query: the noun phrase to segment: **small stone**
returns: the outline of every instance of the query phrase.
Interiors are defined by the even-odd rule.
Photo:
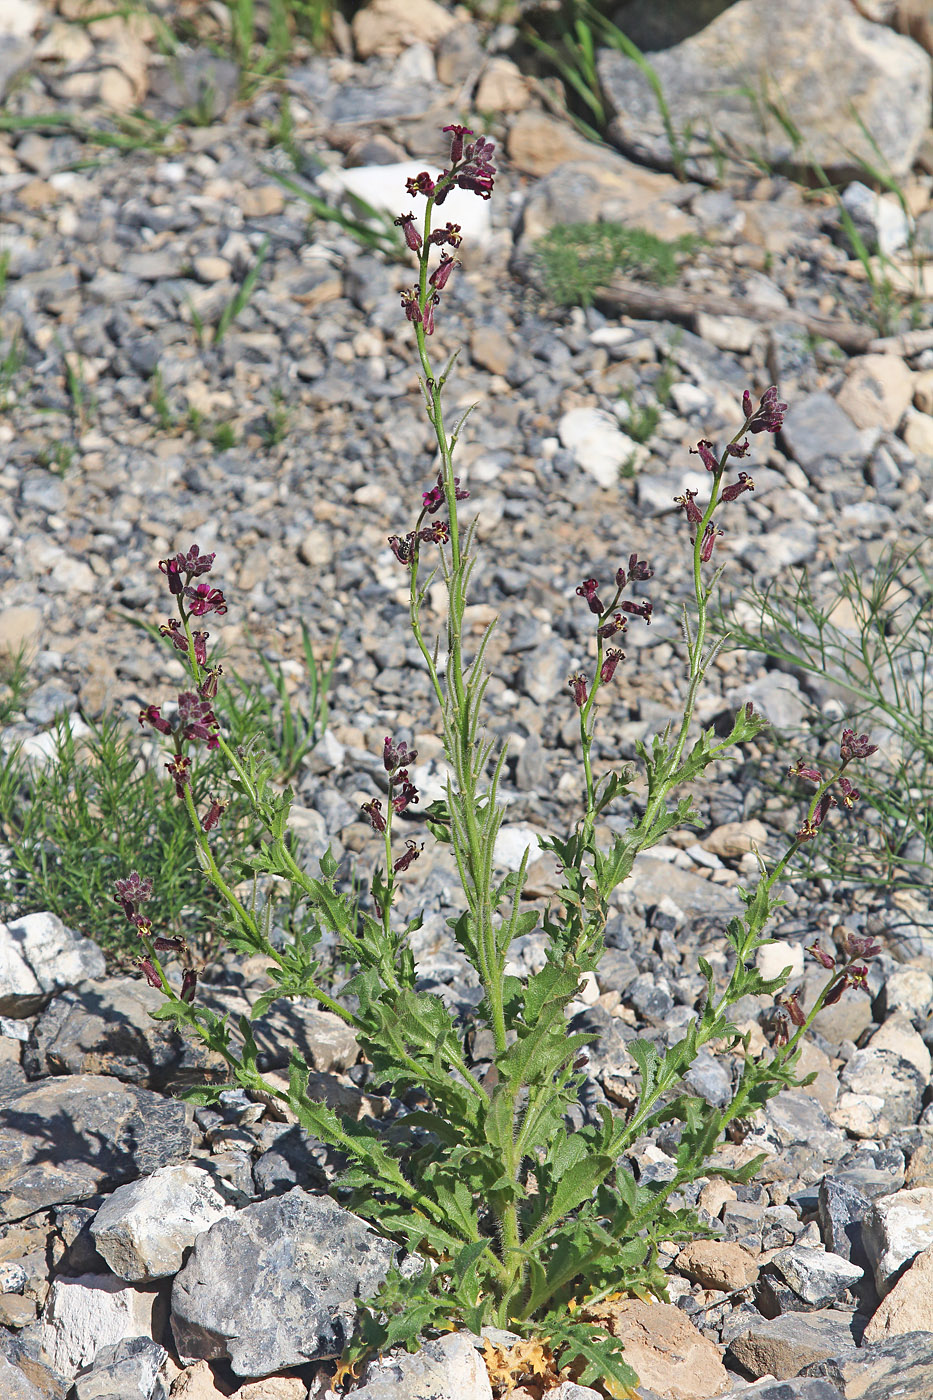
[[[651,1303],[630,1299],[600,1306],[593,1312],[597,1320],[605,1320],[612,1334],[622,1341],[626,1360],[637,1373],[642,1387],[672,1400],[707,1400],[720,1395],[730,1387],[731,1380],[721,1360],[719,1348],[709,1338],[705,1337],[683,1311],[671,1304]]]
[[[893,1050],[887,1049],[866,1048],[856,1051],[842,1070],[840,1080],[844,1089],[856,1096],[880,1097],[883,1101],[885,1118],[893,1127],[902,1127],[917,1121],[926,1080],[914,1064]]]
[[[177,1274],[197,1236],[220,1219],[234,1215],[237,1204],[245,1205],[247,1200],[225,1186],[222,1191],[210,1172],[191,1163],[161,1169],[117,1189],[99,1210],[90,1228],[98,1251],[116,1275],[133,1283]]]
[[[244,217],[251,218],[279,215],[284,211],[285,203],[283,191],[278,185],[267,184],[244,190],[239,197],[239,205]]]
[[[707,1289],[731,1291],[743,1288],[753,1283],[758,1275],[758,1263],[753,1254],[737,1243],[721,1240],[698,1240],[685,1247],[675,1259],[675,1268],[685,1277]]]
[[[878,1293],[883,1298],[893,1287],[909,1263],[919,1254],[933,1245],[933,1187],[916,1187],[896,1192],[876,1200],[863,1225],[863,1237],[865,1250],[872,1268]]]
[[[843,386],[837,395],[836,402],[859,428],[879,427],[894,432],[913,398],[913,375],[902,359],[895,355],[869,354],[855,360]]]
[[[529,83],[516,64],[507,58],[495,57],[488,61],[483,71],[473,100],[476,111],[487,113],[515,113],[524,110],[529,104]]]
[[[776,1279],[782,1281],[797,1297],[801,1303],[816,1309],[828,1307],[862,1279],[865,1270],[843,1257],[824,1250],[804,1245],[796,1245],[775,1254],[764,1268],[762,1283]],[[792,1310],[782,1306],[781,1311]]]
[[[901,433],[904,442],[917,456],[933,456],[933,417],[910,408],[904,414]]]
[[[43,1350],[56,1370],[73,1379],[81,1369],[91,1365],[102,1350],[132,1338],[150,1338],[154,1329],[153,1310],[158,1300],[157,1292],[136,1290],[110,1275],[88,1275],[59,1278],[53,1282],[38,1333]]]
[[[623,433],[612,415],[603,410],[595,408],[570,409],[559,421],[558,431],[562,445],[573,453],[577,465],[592,476],[600,487],[608,490],[618,486],[621,469],[628,463],[636,467],[649,456],[647,449]]]
[[[899,966],[887,976],[881,995],[885,1017],[896,1011],[902,1011],[909,1018],[925,1016],[933,1001],[933,976],[919,967]]]
[[[931,1072],[931,1055],[926,1045],[908,1017],[900,1013],[895,1013],[887,1018],[879,1029],[871,1037],[866,1048],[891,1052],[914,1066],[925,1083],[929,1081]]]
[[[226,258],[208,255],[202,255],[194,258],[193,265],[195,274],[199,281],[209,285],[229,279],[232,274],[232,265]]]
[[[492,1400],[492,1389],[487,1371],[481,1355],[469,1337],[458,1332],[425,1343],[415,1354],[400,1352],[383,1357],[366,1368],[363,1385],[353,1391],[355,1400],[432,1400]]]
[[[781,1380],[797,1376],[805,1367],[832,1357],[854,1342],[850,1321],[842,1313],[827,1310],[810,1313],[795,1313],[753,1323],[729,1343],[726,1356],[753,1377],[771,1376]]]
[[[832,1177],[825,1177],[820,1185],[818,1200],[818,1219],[822,1238],[826,1249],[864,1268],[868,1262],[863,1240],[863,1225],[872,1208],[871,1200],[855,1187]]]
[[[768,832],[763,823],[756,819],[747,821],[727,822],[717,827],[706,836],[701,839],[700,843],[704,849],[725,859],[737,858],[756,849],[764,850],[768,839]]]
[[[433,0],[370,0],[369,4],[358,10],[353,18],[351,27],[356,51],[360,58],[366,59],[376,54],[394,57],[416,42],[433,45],[456,26],[457,20]]]
[[[70,1400],[162,1400],[166,1392],[158,1376],[169,1355],[164,1348],[146,1335],[127,1339],[101,1349],[95,1357],[90,1369],[77,1377]]]

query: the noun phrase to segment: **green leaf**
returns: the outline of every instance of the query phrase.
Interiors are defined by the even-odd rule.
[[[622,1343],[598,1325],[574,1320],[558,1321],[550,1331],[550,1343],[561,1369],[572,1365],[577,1376],[577,1383],[588,1386],[600,1384],[613,1400],[637,1400],[636,1388],[639,1383],[638,1375],[630,1365],[624,1361]]]

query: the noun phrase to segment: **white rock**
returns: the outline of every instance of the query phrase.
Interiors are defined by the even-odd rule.
[[[874,1033],[868,1042],[868,1048],[893,1051],[916,1068],[925,1080],[929,1081],[931,1070],[931,1055],[923,1039],[914,1028],[909,1017],[901,1012],[887,1018],[878,1031]]]
[[[116,1189],[97,1213],[90,1227],[98,1250],[116,1275],[131,1283],[174,1275],[182,1268],[185,1254],[199,1235],[216,1221],[235,1213],[235,1205],[230,1198],[234,1194],[229,1187],[221,1194],[211,1173],[191,1163],[162,1168],[149,1175]],[[247,1204],[246,1199],[239,1196],[239,1205]]]
[[[515,825],[502,825],[497,834],[494,850],[494,860],[496,864],[509,870],[519,870],[526,849],[528,852],[528,864],[533,863],[540,853],[539,835],[530,827]]]
[[[838,404],[859,428],[881,427],[892,432],[896,429],[913,398],[913,374],[899,355],[871,354],[854,359],[844,384],[835,398]]]
[[[325,191],[336,194],[346,191],[364,200],[375,209],[396,216],[410,207],[415,211],[417,223],[423,208],[423,201],[410,202],[405,190],[406,179],[415,177],[426,168],[424,161],[406,161],[385,165],[356,167],[345,169],[331,168],[317,176],[317,182]],[[465,256],[470,246],[481,247],[488,244],[493,234],[488,202],[467,191],[457,188],[448,195],[435,217],[434,226],[451,222],[461,225]]]
[[[39,22],[41,11],[38,0],[4,0],[0,10],[0,36],[18,39],[29,39]]]
[[[865,1329],[864,1343],[873,1343],[888,1337],[916,1331],[933,1331],[933,1249],[928,1249],[917,1256],[880,1304]]]
[[[90,1365],[100,1350],[127,1338],[152,1335],[154,1304],[158,1296],[154,1291],[143,1292],[133,1288],[111,1275],[85,1275],[56,1279],[52,1284],[42,1321],[37,1328],[38,1338],[54,1369],[72,1380],[82,1367]]]
[[[901,433],[903,440],[912,452],[920,456],[933,456],[933,417],[910,407],[905,413],[902,422]]]
[[[15,1017],[30,1016],[40,1009],[51,993],[89,978],[102,977],[106,971],[103,953],[92,940],[79,936],[66,927],[56,915],[48,911],[24,916],[7,924],[0,924],[0,1014]]]
[[[802,976],[804,969],[804,954],[802,946],[798,943],[788,943],[781,940],[758,948],[756,955],[756,968],[765,979],[772,979],[780,976],[784,968],[790,968],[789,977],[791,981]]]
[[[353,1392],[354,1400],[429,1400],[492,1400],[492,1389],[485,1365],[479,1352],[469,1338],[459,1333],[453,1333],[425,1344],[419,1352],[382,1357],[367,1368],[364,1385]]]
[[[434,0],[370,0],[369,4],[356,12],[352,24],[352,32],[358,56],[364,59],[374,55],[396,56],[410,45],[420,41],[433,45],[456,25],[456,19]]]
[[[557,426],[562,446],[573,453],[577,466],[591,474],[603,489],[610,489],[618,484],[621,467],[629,464],[636,469],[649,456],[648,449],[623,433],[612,415],[602,410],[593,408],[576,408],[565,413]]]
[[[875,232],[879,252],[888,256],[908,244],[910,233],[909,223],[896,197],[892,195],[879,195],[857,180],[846,188],[841,197],[843,204],[855,221],[868,224]]]
[[[933,1244],[933,1187],[918,1187],[893,1193],[878,1199],[864,1223],[863,1232],[864,1246],[873,1271],[879,1295],[883,1298],[891,1289],[904,1265]]]

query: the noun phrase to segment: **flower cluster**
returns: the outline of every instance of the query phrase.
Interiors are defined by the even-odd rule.
[[[150,955],[137,960],[136,965],[144,974],[150,985],[161,990],[164,982],[151,958],[152,952],[183,952],[186,948],[185,941],[179,937],[154,936],[151,921],[139,911],[140,904],[151,899],[153,887],[152,879],[140,877],[137,871],[132,871],[128,877],[114,881],[114,897],[148,949]],[[182,1000],[191,1001],[195,994],[197,983],[197,973],[189,968],[184,971],[180,995]]]
[[[853,730],[846,728],[842,733],[840,744],[840,767],[826,780],[822,771],[801,758],[787,770],[788,776],[803,778],[823,788],[812,809],[796,833],[797,841],[803,843],[815,838],[828,812],[839,805],[839,799],[830,789],[830,785],[835,784],[844,807],[851,811],[862,796],[859,791],[844,774],[845,766],[854,759],[871,757],[879,746],[870,744],[868,735],[856,735]]]
[[[771,386],[760,399],[758,407],[754,409],[750,392],[746,390],[743,395],[744,422],[741,429],[719,455],[711,440],[702,439],[689,451],[694,455],[698,455],[706,468],[714,476],[713,499],[730,504],[745,492],[754,490],[754,481],[746,471],[740,471],[736,480],[719,489],[722,476],[730,459],[748,456],[750,449],[747,433],[778,432],[782,426],[788,405],[778,401],[777,386]],[[675,503],[682,509],[689,525],[696,526],[705,523],[700,548],[700,559],[704,564],[710,561],[716,541],[725,534],[695,503],[699,491],[687,489],[683,494],[674,498]]]
[[[417,759],[417,750],[409,750],[404,741],[395,742],[391,736],[384,736],[383,763],[389,779],[388,798],[390,813],[398,815],[419,802],[420,796],[417,789],[410,779],[409,768]],[[381,800],[374,798],[362,805],[361,809],[374,830],[382,835],[388,831],[389,820],[383,812]],[[409,839],[406,852],[393,863],[393,873],[404,872],[420,854],[424,847]]]
[[[614,646],[603,656],[603,642],[625,631],[629,616],[639,616],[650,626],[653,609],[652,601],[645,599],[620,599],[625,586],[633,582],[643,582],[653,577],[653,569],[634,552],[629,558],[627,570],[620,566],[614,577],[616,591],[609,605],[605,606],[598,593],[599,583],[594,577],[585,578],[575,591],[577,595],[585,600],[589,609],[598,619],[596,630],[598,654],[598,684],[605,684],[612,680],[619,662],[624,659],[626,653]],[[578,672],[567,678],[577,708],[582,710],[588,699],[588,679],[585,674]]]
[[[818,939],[805,949],[820,966],[833,974],[818,998],[814,1010],[821,1010],[838,1002],[848,987],[867,990],[868,962],[881,952],[881,947],[872,938],[859,936],[842,926],[837,932],[839,954],[834,955],[822,947]],[[798,1029],[807,1024],[807,1014],[799,1002],[799,992],[780,993],[776,999],[778,1025],[775,1039],[777,1044],[787,1044],[789,1036],[789,1021]]]
[[[448,223],[445,228],[428,232],[426,240],[416,226],[414,212],[398,215],[394,222],[401,230],[408,248],[419,256],[421,274],[418,285],[404,290],[401,295],[401,304],[407,319],[421,328],[423,335],[433,335],[435,310],[452,272],[459,263],[445,248],[459,249],[462,239],[460,225]],[[425,170],[407,181],[406,190],[412,197],[421,195],[430,202],[426,220],[429,227],[431,209],[441,205],[453,189],[458,187],[488,200],[492,194],[496,169],[491,163],[494,152],[493,143],[481,136],[474,141],[464,142],[474,132],[455,123],[442,129],[450,136],[450,166],[433,179]],[[428,274],[428,253],[433,247],[442,249],[440,263]]]

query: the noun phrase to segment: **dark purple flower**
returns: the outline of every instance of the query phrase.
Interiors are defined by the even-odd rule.
[[[415,536],[413,532],[402,538],[395,535],[388,537],[388,542],[397,560],[403,565],[410,566],[414,555]]]
[[[185,942],[183,938],[179,937],[174,937],[158,936],[153,939],[153,948],[158,952],[177,952],[183,950],[185,946]]]
[[[717,529],[711,520],[707,525],[705,529],[701,544],[700,558],[702,563],[709,562],[712,555],[716,539],[725,533],[720,529]]]
[[[576,589],[576,595],[585,598],[591,612],[597,615],[603,614],[604,609],[597,593],[599,585],[597,579],[587,578]]]
[[[374,798],[368,803],[362,804],[361,811],[365,814],[373,829],[379,833],[384,833],[386,829],[386,821],[385,817],[382,813],[382,805],[380,799]]]
[[[646,581],[652,577],[654,572],[646,561],[639,561],[637,555],[633,553],[630,556],[628,565],[629,581]]]
[[[869,961],[881,952],[881,946],[869,936],[861,937],[851,932],[844,924],[837,936],[845,954],[848,959],[861,958]]]
[[[597,636],[604,639],[609,639],[627,627],[627,620],[622,614],[617,612],[612,618],[597,629]]]
[[[485,200],[490,199],[493,189],[496,167],[491,164],[491,159],[494,154],[494,144],[480,136],[476,141],[468,144],[463,151],[465,164],[455,175],[456,182],[462,189],[475,193]]]
[[[170,619],[158,629],[160,634],[172,642],[176,650],[188,653],[188,641],[183,629],[177,619]],[[205,665],[207,657],[207,641],[209,637],[209,632],[201,630],[195,630],[192,635],[195,659],[201,665]]]
[[[841,998],[849,984],[847,976],[843,975],[838,978],[825,996],[822,1004],[824,1007],[836,1004]]]
[[[192,544],[187,554],[179,553],[165,560],[159,560],[159,568],[168,578],[170,592],[174,595],[180,595],[182,591],[181,575],[185,575],[186,582],[211,570],[216,555],[213,553],[202,555],[197,544]]]
[[[846,762],[856,758],[866,758],[877,752],[878,746],[869,744],[869,736],[865,734],[857,736],[852,729],[847,728],[843,730],[840,747],[841,758]]]
[[[405,854],[396,859],[393,865],[393,872],[397,874],[406,871],[416,858],[417,859],[424,848],[424,841],[419,846],[417,842],[412,839],[406,841],[407,849]]]
[[[419,291],[416,287],[405,289],[401,294],[401,304],[409,321],[415,324],[421,323],[423,318],[419,302]]]
[[[618,664],[624,658],[624,654],[619,648],[610,648],[602,664],[600,671],[600,679],[602,683],[608,683],[612,679]]]
[[[184,1002],[189,1003],[193,1001],[196,992],[197,984],[197,972],[191,969],[186,969],[183,974],[180,995],[180,999]]]
[[[719,460],[716,456],[714,451],[713,444],[709,441],[704,439],[699,441],[696,448],[691,448],[689,452],[693,455],[699,455],[707,470],[714,473],[719,471]]]
[[[454,267],[459,265],[457,261],[444,252],[440,262],[429,277],[429,283],[439,291],[444,288]]]
[[[159,732],[165,734],[169,734],[173,731],[171,724],[161,716],[160,707],[154,705],[150,705],[139,712],[138,721],[141,726],[148,724]]]
[[[220,665],[206,669],[198,688],[198,693],[202,699],[211,700],[215,698],[218,692],[219,678],[223,673],[223,669]]]
[[[737,497],[745,491],[754,491],[754,480],[745,472],[741,470],[737,481],[725,487],[722,492],[721,499],[726,502],[734,501]]]
[[[409,178],[406,182],[406,189],[409,194],[413,196],[420,194],[428,197],[434,194],[435,188],[435,183],[426,171],[422,171],[415,177]]]
[[[742,458],[748,455],[750,451],[750,446],[747,436],[742,443],[730,442],[725,449],[726,454],[733,457]]]
[[[208,583],[201,583],[193,587],[189,586],[184,589],[184,595],[189,601],[189,611],[196,616],[201,616],[214,611],[219,615],[226,614],[227,608],[221,589],[212,588]]]
[[[179,728],[184,739],[205,741],[209,749],[217,748],[219,743],[216,732],[217,722],[209,702],[204,700],[194,692],[184,692],[178,696],[178,714]]]
[[[836,962],[835,958],[820,946],[819,940],[815,940],[813,944],[808,946],[806,950],[809,953],[826,969],[830,970],[835,968]]]
[[[204,832],[208,832],[217,826],[221,817],[229,804],[228,801],[221,801],[216,798],[212,797],[211,804],[207,813],[202,819],[201,825]]]
[[[419,251],[422,245],[422,239],[421,235],[414,225],[414,213],[410,213],[398,216],[394,221],[394,225],[401,228],[409,249],[415,252]]]
[[[190,775],[191,759],[176,753],[168,764],[164,766],[175,784],[176,794],[180,799],[185,797],[185,788],[190,784]]]
[[[451,133],[450,159],[452,164],[457,164],[463,156],[463,140],[464,136],[475,134],[472,130],[458,124],[452,124],[443,128],[443,133]]]
[[[152,894],[153,882],[149,877],[141,878],[137,871],[132,871],[129,876],[123,879],[118,879],[114,882],[115,898],[116,902],[121,905],[127,917],[131,919],[137,913],[139,904],[150,899]]]
[[[149,985],[157,989],[162,989],[162,982],[157,970],[149,958],[139,959],[136,965],[144,974]]]
[[[860,798],[860,791],[852,785],[850,781],[844,776],[841,776],[838,781],[839,787],[842,793],[843,804],[847,809],[851,810]]]
[[[383,758],[384,766],[387,772],[392,773],[398,769],[415,763],[418,755],[416,750],[409,750],[405,742],[401,740],[397,745],[390,736],[385,736],[384,743]]]
[[[433,520],[430,526],[423,528],[419,533],[419,538],[426,543],[434,543],[439,545],[446,544],[450,537],[448,520]]]
[[[653,611],[653,603],[649,600],[644,600],[637,602],[627,600],[623,600],[619,605],[623,610],[630,614],[641,616],[645,620],[646,625],[650,625],[651,618]]]
[[[400,814],[410,805],[416,805],[420,800],[418,791],[414,784],[409,780],[409,775],[407,769],[402,769],[393,776],[393,790],[399,785],[392,798],[392,805],[396,814]]]
[[[796,991],[780,997],[780,1004],[784,1006],[789,1014],[792,1021],[795,1026],[800,1027],[804,1025],[806,1019],[805,1014],[798,1001]]]
[[[576,673],[568,678],[568,685],[572,688],[574,702],[580,710],[583,708],[587,701],[587,677],[582,673]]]
[[[811,840],[816,836],[817,832],[829,810],[838,805],[834,796],[829,792],[825,792],[819,799],[812,818],[806,819],[796,834],[796,839],[801,842]]]
[[[753,410],[751,394],[746,390],[743,395],[743,412],[745,416],[747,429],[756,434],[764,432],[777,433],[781,429],[788,405],[778,401],[778,390],[776,386],[770,386],[760,400],[758,408]]]
[[[429,235],[428,244],[435,246],[442,246],[446,244],[457,249],[462,243],[461,225],[448,222],[444,228],[435,230]]]
[[[693,525],[701,523],[702,515],[694,500],[699,492],[687,489],[683,495],[673,498],[675,503],[679,505],[684,511],[688,522]]]
[[[822,783],[823,779],[822,773],[801,759],[794,765],[788,768],[788,776],[802,777],[818,784]]]

